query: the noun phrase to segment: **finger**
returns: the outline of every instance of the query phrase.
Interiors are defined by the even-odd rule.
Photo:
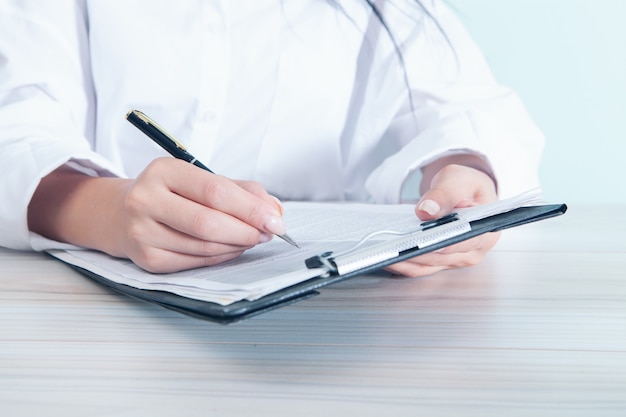
[[[275,205],[281,215],[283,215],[284,211],[282,203],[278,198],[268,193],[260,182],[254,181],[235,180],[234,182],[247,191],[260,198],[270,203]]]
[[[231,252],[219,255],[205,256],[197,256],[155,248],[150,248],[131,257],[131,259],[136,265],[145,270],[152,273],[168,273],[197,268],[216,265],[236,258],[244,252]]]
[[[256,228],[234,217],[186,198],[157,183],[152,185],[153,179],[149,175],[145,178],[140,178],[137,185],[128,190],[124,201],[125,210],[128,214],[126,227],[129,238],[140,243],[148,240],[152,237],[144,234],[146,230],[155,230],[155,224],[163,224],[186,235],[192,236],[202,240],[248,247],[260,242],[264,235]],[[158,237],[159,233],[153,233],[152,238]],[[134,234],[142,237],[133,238]]]
[[[280,235],[284,234],[286,229],[276,205],[249,192],[228,178],[201,170],[194,166],[178,160],[171,160],[167,163],[172,166],[176,163],[176,169],[168,169],[169,173],[163,173],[159,172],[154,175],[161,175],[166,185],[171,191],[205,206],[227,214],[240,220],[258,229]],[[151,164],[146,170],[152,169],[157,171],[164,168],[157,164]]]
[[[266,235],[261,233],[258,229],[230,215],[187,199],[170,192],[165,198],[162,205],[153,209],[152,217],[157,221],[166,225],[184,234],[202,241],[226,244],[243,247],[250,247],[262,241]]]
[[[472,266],[477,264],[484,257],[485,253],[481,251],[472,251],[468,252],[445,253],[433,252],[405,261],[406,263],[411,264],[432,267],[458,268]]]
[[[456,244],[445,247],[435,252],[440,254],[459,253],[467,253],[475,251],[482,251],[486,253],[493,248],[499,239],[501,232],[490,232],[471,239],[460,242]]]
[[[497,197],[492,179],[487,174],[475,169],[459,165],[447,165],[438,172],[433,178],[430,189],[424,193],[416,207],[416,214],[423,220],[435,218],[452,212],[455,208],[464,207],[495,201]]]
[[[196,256],[209,256],[222,255],[230,253],[239,253],[254,246],[258,241],[247,244],[242,244],[226,242],[221,242],[217,240],[200,239],[171,228],[169,226],[153,221],[151,225],[144,221],[142,224],[136,223],[128,226],[128,238],[133,242],[135,247],[144,248],[155,248],[167,251]]]
[[[391,266],[387,269],[393,272],[408,276],[421,276],[431,274],[445,269],[467,267],[475,265],[480,262],[489,251],[495,244],[500,236],[500,232],[496,233],[489,233],[442,249],[435,252],[431,252]]]
[[[168,272],[202,266],[212,265],[235,258],[245,251],[248,247],[229,245],[200,240],[181,233],[162,224],[144,221],[140,226],[128,227],[128,239],[132,244],[126,255],[142,268],[152,272]]]
[[[475,251],[470,252],[447,254],[442,254],[435,252],[425,254],[415,258],[395,264],[387,268],[389,271],[411,277],[423,276],[435,273],[446,269],[467,267],[476,265],[484,256],[484,252]]]
[[[455,268],[466,267],[476,265],[490,251],[497,241],[499,237],[500,233],[489,233],[442,249],[434,252],[427,253],[411,259],[407,261],[413,263],[428,266],[445,266]]]
[[[396,275],[401,275],[407,277],[413,277],[413,278],[430,275],[434,274],[448,268],[444,266],[437,266],[423,265],[412,263],[405,261],[389,266],[384,269]]]

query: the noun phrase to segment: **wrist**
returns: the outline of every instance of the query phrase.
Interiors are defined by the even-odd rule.
[[[121,192],[120,187],[129,180],[114,178],[106,178],[89,176],[68,167],[60,167],[42,179],[33,196],[28,207],[28,225],[30,230],[47,238],[84,247],[103,250],[111,254],[120,255],[122,253],[111,253],[117,246],[115,241],[114,224],[118,224],[113,219],[117,212],[114,208],[115,202]]]

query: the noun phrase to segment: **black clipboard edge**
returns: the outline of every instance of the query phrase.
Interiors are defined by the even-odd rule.
[[[489,232],[494,232],[562,215],[567,211],[567,204],[544,205],[521,207],[505,212],[470,222],[473,230],[427,247],[403,252],[400,256],[345,275],[334,275],[317,277],[280,290],[253,301],[243,300],[224,306],[214,303],[187,298],[168,292],[140,289],[111,281],[90,271],[68,263],[72,268],[98,282],[118,292],[136,299],[156,304],[189,316],[224,324],[230,324],[307,299],[319,294],[318,290],[323,287],[358,276],[376,271],[389,265],[440,249]]]
[[[89,270],[66,262],[50,255],[55,259],[59,260],[78,272],[88,277],[102,285],[114,291],[129,297],[142,301],[156,304],[168,309],[193,317],[223,324],[229,324],[300,301],[308,299],[320,293],[312,290],[295,293],[285,291],[285,289],[279,291],[284,294],[273,293],[272,301],[267,303],[256,303],[261,299],[253,301],[240,301],[227,306],[223,306],[219,304],[200,300],[192,299],[164,291],[141,289],[112,281]],[[250,308],[254,303],[256,308]]]

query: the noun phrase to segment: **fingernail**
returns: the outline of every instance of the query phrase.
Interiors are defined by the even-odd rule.
[[[265,229],[273,234],[278,235],[283,235],[286,231],[286,227],[281,217],[273,216],[269,216],[266,220],[264,225]]]
[[[419,204],[418,209],[426,212],[430,215],[434,216],[440,212],[441,208],[438,203],[432,200],[428,199],[423,201]]]

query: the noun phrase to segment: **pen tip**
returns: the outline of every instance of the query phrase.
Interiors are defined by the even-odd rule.
[[[300,246],[290,237],[286,234],[282,234],[284,235],[278,235],[278,237],[279,237],[288,243],[295,247],[300,248]]]

